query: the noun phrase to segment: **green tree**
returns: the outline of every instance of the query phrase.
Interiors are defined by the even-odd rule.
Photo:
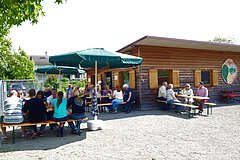
[[[6,79],[7,75],[6,77],[6,72],[8,69],[8,62],[10,58],[11,54],[11,42],[9,38],[5,36],[4,37],[0,39],[0,79]]]
[[[212,40],[209,41],[219,43],[234,44],[235,43],[235,39],[233,38],[224,38],[220,37],[216,37]]]
[[[11,42],[9,38],[6,37],[0,41],[0,51],[1,49],[0,56],[0,79],[34,79],[34,64],[27,55],[20,47],[18,51],[19,52],[12,52],[11,49]]]
[[[23,22],[28,21],[33,24],[37,23],[39,16],[44,16],[43,5],[40,3],[44,0],[0,0],[0,57],[0,79],[28,79],[33,78],[34,71],[33,70],[33,63],[22,49],[19,49],[18,52],[11,52],[12,47],[10,38],[7,36],[10,32],[11,27],[21,25]],[[55,3],[60,4],[64,0],[55,0]]]
[[[0,38],[7,35],[9,33],[9,29],[13,26],[18,26],[22,24],[23,22],[28,21],[33,24],[37,23],[38,21],[39,16],[44,16],[44,14],[43,7],[41,3],[44,0],[0,0]],[[55,0],[55,3],[59,3],[58,4],[62,3],[63,0]]]
[[[59,83],[58,76],[56,75],[51,75],[51,77],[50,75],[44,84],[44,87],[48,87],[56,89],[60,88],[59,87]]]

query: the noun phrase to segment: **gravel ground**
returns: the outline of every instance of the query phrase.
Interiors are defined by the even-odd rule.
[[[55,133],[47,128],[47,133],[45,137],[39,137],[36,139],[22,139],[18,137],[15,144],[11,144],[10,138],[7,144],[2,144],[0,151],[0,159],[6,159],[8,160],[15,159],[74,159],[139,159],[150,160],[157,159],[166,159],[187,160],[198,159],[210,160],[223,159],[240,159],[240,105],[232,105],[213,108],[213,114],[209,116],[198,116],[190,119],[185,115],[180,115],[169,111],[165,112],[156,110],[154,111],[136,111],[129,114],[120,113],[116,114],[102,113],[100,119],[105,121],[106,126],[105,130],[93,131],[86,130],[86,123],[82,124],[83,132],[81,136],[68,134],[69,130],[66,126],[64,137],[55,137]]]

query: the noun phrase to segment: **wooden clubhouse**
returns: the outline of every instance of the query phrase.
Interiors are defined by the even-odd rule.
[[[98,80],[101,80],[103,86],[109,84],[111,88],[117,85],[122,85],[127,82],[135,91],[137,99],[137,106],[139,106],[141,110],[153,109],[158,107],[157,98],[158,89],[162,82],[166,81],[173,84],[176,91],[184,87],[186,83],[190,84],[194,91],[198,85],[198,82],[203,81],[208,89],[211,101],[220,102],[224,96],[226,90],[232,93],[234,92],[239,92],[240,86],[240,74],[237,74],[237,68],[240,67],[240,46],[238,45],[207,42],[168,38],[150,36],[146,36],[120,49],[116,52],[142,57],[143,61],[142,65],[131,68],[113,69],[98,69]],[[88,70],[88,84],[94,84],[94,74],[93,70]]]

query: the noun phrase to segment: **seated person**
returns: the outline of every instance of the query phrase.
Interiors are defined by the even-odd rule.
[[[37,92],[36,98],[37,98],[43,101],[44,104],[47,109],[47,105],[46,98],[44,96],[44,92],[40,90]],[[40,131],[39,134],[39,136],[44,136],[44,131]],[[47,111],[46,114],[47,116]]]
[[[47,96],[47,107],[49,108],[53,108],[53,100],[57,98],[57,90],[56,89],[52,89],[51,94],[48,98]],[[53,117],[54,111],[51,111],[47,112],[47,120],[53,120]],[[50,128],[50,130],[54,130],[54,129],[56,125],[57,124],[49,124]]]
[[[207,97],[208,97],[208,89],[205,87],[203,82],[199,82],[199,84],[198,82],[199,86],[196,92],[196,96]],[[199,107],[199,113],[200,115],[203,111],[203,105],[206,101],[207,103],[207,100],[197,100],[197,103]]]
[[[102,95],[105,96],[111,96],[113,93],[108,84],[107,86],[106,84],[105,89],[104,91],[103,89]]]
[[[12,90],[11,92],[10,90],[10,97],[7,98],[4,102],[4,107],[3,116],[1,120],[4,122],[2,123],[10,124],[15,123],[19,123],[23,122],[22,109],[22,102],[18,97],[17,98],[18,94],[16,90]],[[1,127],[3,135],[2,138],[2,139],[4,142],[7,138],[6,131],[6,127],[3,127],[1,122]],[[22,128],[22,137],[24,137],[24,127],[20,127]]]
[[[29,93],[29,97],[30,99],[25,101],[24,107],[23,107],[22,111],[25,113],[29,112],[28,113],[28,119],[30,123],[34,123],[46,121],[47,120],[46,115],[46,107],[44,103],[41,99],[36,98],[36,93],[35,89],[30,89],[28,93]],[[36,125],[32,125],[33,129],[34,130],[31,136],[32,140],[33,139],[37,136],[37,127]],[[40,129],[40,133],[44,131],[46,125],[41,125]]]
[[[101,87],[98,83],[97,85],[97,97],[101,97],[101,93],[102,95],[101,91]]]
[[[101,102],[104,103],[111,103],[112,99],[111,101],[111,98],[113,94],[112,90],[109,88],[109,85],[106,85],[105,88],[106,89],[102,91],[102,95],[104,96],[108,96],[109,97],[102,98]]]
[[[134,95],[133,94],[132,89],[127,85],[129,84],[124,84],[123,87],[124,92],[125,90],[124,95],[123,99],[125,103],[126,101],[126,114],[130,113],[131,111],[131,105],[133,104],[131,104],[135,99]]]
[[[44,95],[46,98],[52,95],[51,89],[48,87],[44,89]]]
[[[123,94],[121,89],[119,85],[117,85],[116,88],[116,90],[114,90],[113,95],[114,100],[112,100],[113,113],[117,113],[118,104],[124,103],[123,102]]]
[[[64,122],[62,122],[60,121],[64,121],[68,120],[67,107],[67,100],[63,98],[63,92],[59,91],[58,94],[58,98],[55,98],[53,101],[54,112],[53,116],[53,120],[57,122],[60,122],[60,124],[58,125],[57,136],[59,137],[63,137]]]
[[[175,93],[173,89],[173,84],[169,84],[167,88],[167,102],[171,104],[172,103],[179,103],[182,101],[180,101],[176,98]],[[178,108],[177,106],[177,109],[180,113],[182,109],[180,105]]]
[[[186,85],[182,92],[184,94],[182,95],[193,96],[194,95],[193,90],[191,88],[190,84],[186,84]],[[184,102],[188,104],[192,104],[194,102],[193,99],[194,98],[184,98]]]
[[[161,87],[159,88],[158,95],[158,100],[167,101],[167,97],[166,99],[167,95],[167,91],[166,88],[168,84],[167,82],[163,82]]]
[[[86,118],[85,111],[84,102],[83,100],[84,94],[80,94],[80,92],[78,92],[74,91],[72,96],[68,101],[67,106],[72,109],[72,113],[69,116],[69,118],[76,120],[77,120],[81,119]],[[76,129],[75,124],[74,126],[73,122],[69,122],[69,125],[72,130],[72,133],[77,133],[78,130],[80,133],[80,126],[81,122],[79,121],[78,120],[76,125],[77,127]]]
[[[68,99],[72,96],[73,88],[71,84],[69,84],[67,89],[66,90],[66,98]]]

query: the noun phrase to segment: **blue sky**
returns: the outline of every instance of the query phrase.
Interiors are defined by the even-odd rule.
[[[43,2],[45,14],[47,16],[39,18],[39,23],[33,26],[26,22],[19,27],[15,27],[10,31],[14,49],[21,47],[30,55],[43,55],[47,51],[49,55],[53,55],[96,47],[104,48],[109,51],[115,51],[140,38],[146,35],[195,40],[207,41],[216,37],[228,37],[235,38],[237,44],[240,44],[240,22],[239,18],[240,12],[239,8],[240,4],[240,0],[149,0],[67,0],[67,2],[59,5],[53,3],[54,0],[48,0]]]

